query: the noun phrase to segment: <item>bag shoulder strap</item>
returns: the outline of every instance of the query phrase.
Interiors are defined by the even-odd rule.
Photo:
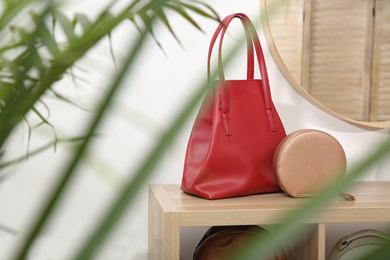
[[[254,53],[253,46],[250,33],[248,29],[244,26],[246,38],[247,40],[247,79],[253,79],[254,77]],[[207,79],[210,80],[211,62],[211,56],[213,48],[214,45],[222,29],[227,27],[226,21],[227,21],[229,17],[226,17],[219,25],[214,33],[210,43],[208,55],[207,72]]]
[[[253,78],[253,72],[249,71],[253,69],[253,65],[249,65],[249,61],[251,58],[251,52],[252,46],[254,46],[260,70],[262,89],[264,96],[264,101],[269,124],[271,131],[276,132],[276,127],[275,114],[271,96],[266,65],[261,46],[255,27],[249,18],[244,13],[236,13],[226,17],[218,27],[213,36],[210,44],[208,58],[208,77],[210,74],[210,63],[213,47],[219,34],[221,34],[220,39],[218,55],[219,80],[222,85],[220,96],[222,107],[221,109],[223,113],[228,113],[228,107],[223,104],[228,104],[227,100],[227,91],[225,87],[225,80],[222,68],[222,42],[227,29],[231,21],[235,18],[239,18],[244,26],[245,32],[247,39],[248,46],[251,45],[251,47],[248,47],[248,77],[249,79]]]

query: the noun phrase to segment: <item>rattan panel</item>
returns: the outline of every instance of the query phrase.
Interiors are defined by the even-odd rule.
[[[274,41],[281,57],[283,57],[283,61],[295,79],[301,84],[300,77],[301,79],[301,67],[302,45],[302,28],[303,4],[303,0],[295,0],[283,1],[283,5],[274,5],[281,0],[268,0],[267,2],[270,7],[269,10],[269,21]]]
[[[369,84],[366,84],[364,71],[366,70],[367,59],[366,44],[366,36],[370,26],[367,20],[366,1],[358,0],[339,0],[335,1],[311,0],[311,7],[309,77],[309,91],[316,99],[325,104],[331,109],[353,119],[365,121],[368,115],[368,110],[364,103],[367,99]]]
[[[378,121],[390,120],[390,0],[384,0],[383,9],[382,28],[381,47],[379,75],[379,85],[378,108]]]

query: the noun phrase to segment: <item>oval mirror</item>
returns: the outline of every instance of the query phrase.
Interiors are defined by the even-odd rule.
[[[318,0],[261,0],[264,31],[270,51],[279,68],[288,81],[299,93],[313,104],[325,111],[346,121],[365,126],[384,128],[390,128],[390,0],[332,0],[328,1]]]

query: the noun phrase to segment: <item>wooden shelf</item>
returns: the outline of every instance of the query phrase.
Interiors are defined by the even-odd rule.
[[[277,224],[285,214],[298,207],[311,198],[295,199],[290,197],[284,193],[274,193],[218,200],[208,200],[192,196],[182,192],[179,185],[150,185],[149,194],[149,260],[179,260],[180,254],[180,227],[189,227],[223,225],[258,225]],[[356,182],[349,192],[356,197],[356,201],[347,201],[341,198],[336,198],[324,208],[321,214],[314,216],[307,222],[315,224],[315,229],[308,240],[308,259],[325,259],[325,224],[330,223],[379,222],[390,222],[390,182]]]

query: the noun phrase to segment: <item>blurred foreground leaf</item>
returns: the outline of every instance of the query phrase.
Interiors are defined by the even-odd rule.
[[[112,15],[108,8],[102,12],[96,21],[92,22],[83,15],[77,14],[74,20],[68,18],[49,2],[44,6],[42,13],[33,13],[34,25],[27,30],[21,27],[14,27],[15,36],[12,44],[0,47],[0,57],[4,58],[0,63],[0,75],[5,75],[9,78],[0,86],[0,90],[5,86],[8,91],[0,91],[1,108],[0,113],[0,148],[4,145],[14,127],[20,123],[28,111],[34,110],[42,122],[51,126],[47,119],[38,112],[33,106],[55,82],[61,79],[63,74],[68,70],[88,51],[122,22],[130,17],[140,17],[144,25],[140,29],[140,34],[135,39],[125,63],[114,80],[97,110],[96,114],[92,120],[84,139],[75,151],[73,158],[54,186],[47,202],[33,224],[26,240],[15,254],[14,259],[25,259],[32,245],[45,226],[75,172],[78,164],[83,155],[87,150],[91,139],[99,125],[122,81],[129,68],[133,66],[137,55],[146,35],[153,34],[153,22],[157,17],[157,13],[163,13],[162,8],[170,8],[170,3],[178,3],[174,0],[145,1],[135,0],[118,15]],[[51,31],[48,23],[50,17],[56,26],[61,28],[66,37],[66,42],[58,43],[54,34],[55,30]],[[95,243],[86,249],[76,259],[88,259],[98,248]],[[108,228],[98,238],[98,245],[108,233]],[[81,34],[75,31],[78,21],[83,29]],[[215,12],[209,13],[205,12],[200,14],[209,18],[214,16]],[[182,5],[176,12],[183,13],[188,6]],[[7,59],[5,54],[12,54],[15,59]],[[165,24],[172,33],[167,17]],[[185,18],[193,23],[193,18],[188,15]],[[212,10],[207,6],[207,11]],[[197,9],[196,14],[201,13]],[[201,6],[201,2],[196,2]]]

